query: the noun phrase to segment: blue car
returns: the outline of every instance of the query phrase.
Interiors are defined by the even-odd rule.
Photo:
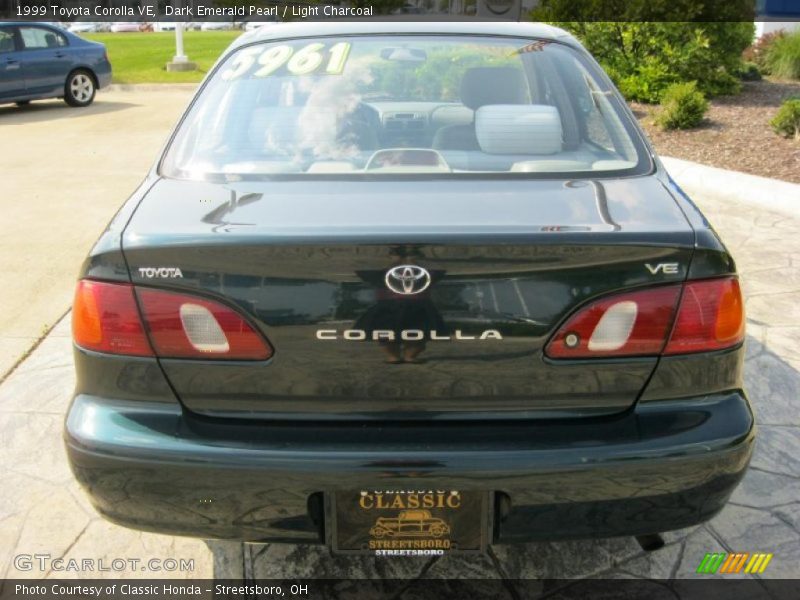
[[[44,24],[29,22],[0,22],[0,104],[15,102],[20,106],[27,104],[32,100],[51,98],[63,98],[68,105],[76,107],[87,106],[93,102],[97,90],[106,86],[111,82],[112,70],[104,45],[86,40],[59,28]]]

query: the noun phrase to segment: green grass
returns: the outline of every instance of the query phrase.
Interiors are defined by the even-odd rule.
[[[777,37],[768,48],[766,56],[766,63],[772,75],[784,79],[800,79],[800,31],[796,31],[784,36]]]
[[[223,51],[241,32],[237,31],[184,31],[184,49],[189,59],[198,64],[198,70],[187,72],[166,72],[165,65],[175,54],[175,32],[109,33],[85,34],[86,38],[106,45],[113,70],[113,83],[180,83],[199,82]]]

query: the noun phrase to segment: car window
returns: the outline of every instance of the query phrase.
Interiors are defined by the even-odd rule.
[[[25,49],[42,49],[62,47],[67,45],[66,38],[62,35],[49,29],[38,27],[20,27],[19,30]]]
[[[164,175],[187,178],[271,176],[277,174],[401,175],[486,173],[542,176],[571,173],[632,174],[648,171],[650,164],[635,127],[593,62],[569,46],[544,40],[426,35],[422,36],[359,36],[304,39],[251,45],[234,52],[218,68],[180,126],[161,166]]]
[[[15,51],[14,36],[13,38],[12,30],[8,29],[0,29],[0,53],[6,53]]]

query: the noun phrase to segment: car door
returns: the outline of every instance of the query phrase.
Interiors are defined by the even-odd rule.
[[[17,42],[15,38],[15,28],[11,27],[0,27],[0,100],[5,99],[13,99],[25,94],[25,84],[20,53],[17,47]]]
[[[61,33],[52,28],[32,24],[18,27],[19,37],[23,47],[22,58],[27,92],[33,94],[62,90],[71,65],[67,38]]]

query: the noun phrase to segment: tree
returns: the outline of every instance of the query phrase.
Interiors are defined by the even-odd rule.
[[[740,85],[736,75],[740,69],[742,51],[751,44],[754,36],[753,0],[708,0],[702,4],[692,0],[545,0],[530,14],[534,19],[547,21],[573,32],[603,66],[628,99],[657,103],[664,89],[673,84],[697,81],[699,90],[710,96],[738,92]],[[611,17],[616,21],[602,20]]]

